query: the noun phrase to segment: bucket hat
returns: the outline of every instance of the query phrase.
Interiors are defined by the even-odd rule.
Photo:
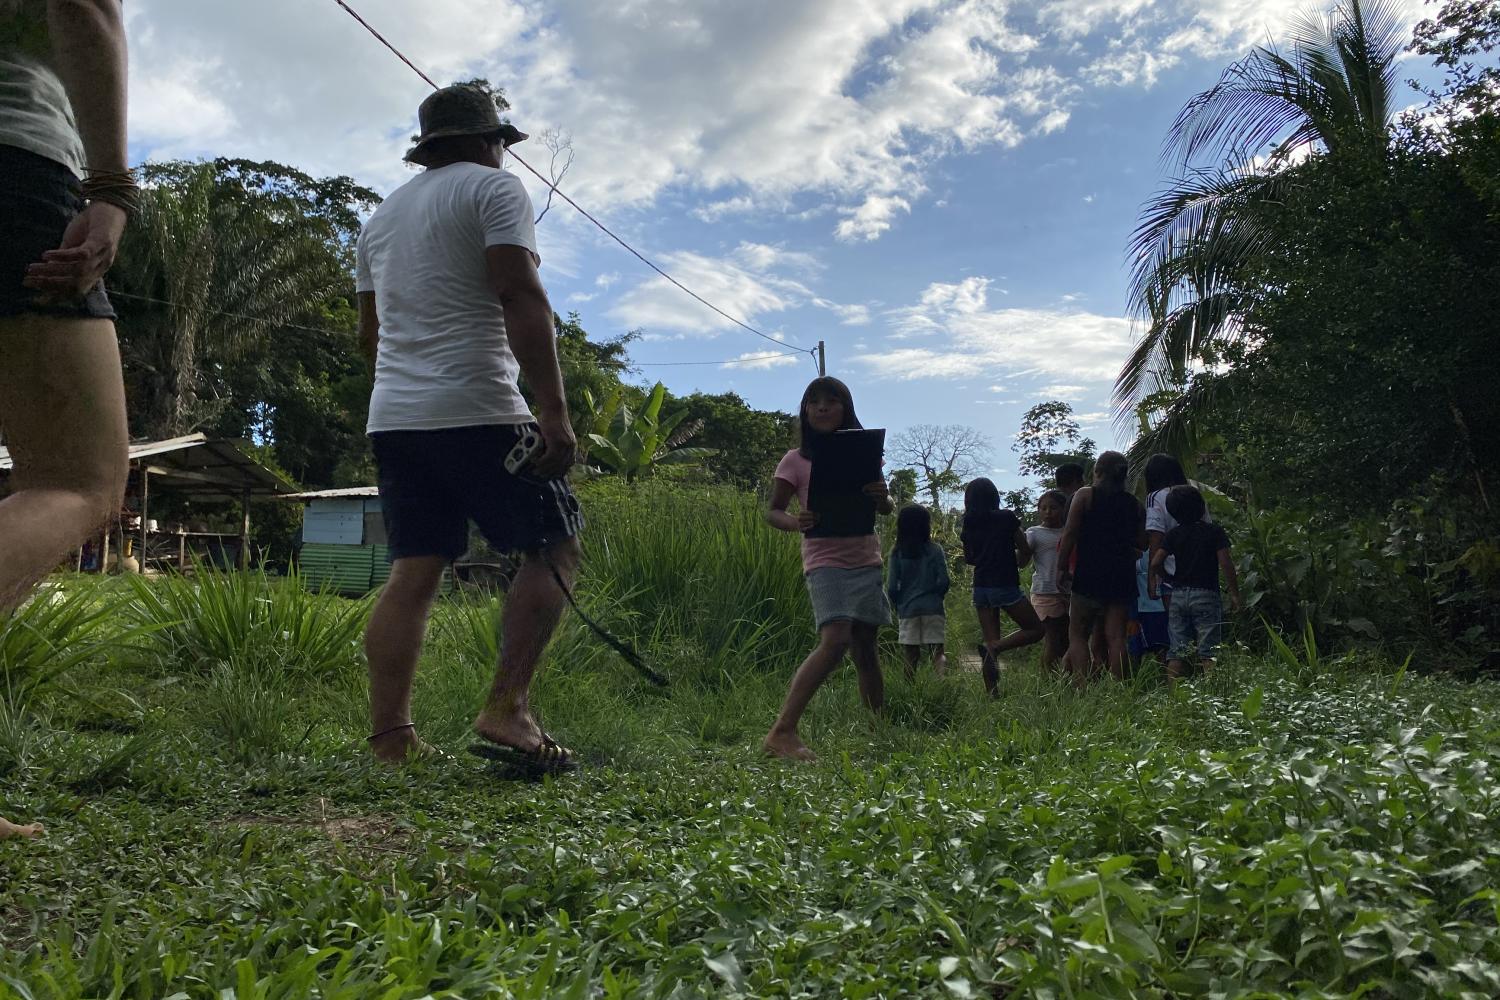
[[[419,107],[420,133],[403,159],[421,166],[428,166],[431,159],[430,142],[451,136],[497,135],[506,148],[530,137],[509,123],[501,122],[492,96],[483,89],[469,84],[460,84],[439,89],[425,99]]]

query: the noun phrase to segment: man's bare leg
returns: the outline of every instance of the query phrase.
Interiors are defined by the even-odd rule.
[[[370,616],[365,642],[370,688],[371,750],[381,761],[396,762],[425,749],[411,724],[412,688],[432,603],[439,588],[446,561],[441,555],[397,559]]]
[[[819,642],[795,673],[779,716],[763,742],[763,750],[770,755],[792,759],[811,761],[817,758],[801,739],[798,730],[800,720],[815,693],[842,661],[852,642],[852,630],[850,621],[836,621],[825,624],[820,630]]]
[[[508,589],[503,611],[500,661],[486,705],[475,720],[474,729],[484,740],[528,752],[540,746],[544,734],[529,710],[529,690],[538,664],[559,623],[566,601],[541,553],[529,553]],[[581,552],[577,539],[570,539],[550,547],[546,554],[568,586],[572,587]]]
[[[24,600],[33,585],[119,510],[128,466],[128,437],[120,359],[114,327],[109,320],[26,315],[0,319],[0,423],[14,461],[13,493],[0,503],[0,618]]]
[[[941,677],[945,675],[947,671],[947,662],[944,644],[940,643],[929,646],[935,675]]]

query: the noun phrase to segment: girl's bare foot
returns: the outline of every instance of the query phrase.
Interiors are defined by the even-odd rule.
[[[762,745],[763,753],[783,759],[811,762],[817,761],[816,755],[804,744],[796,733],[784,734],[774,730],[765,737]]]
[[[43,834],[44,830],[41,824],[32,824],[20,825],[14,824],[0,816],[0,839],[5,839],[15,837],[31,839]]]

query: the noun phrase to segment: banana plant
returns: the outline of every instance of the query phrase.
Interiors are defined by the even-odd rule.
[[[657,465],[693,465],[716,453],[715,449],[683,446],[702,429],[702,420],[685,423],[686,410],[662,418],[661,411],[666,391],[663,383],[657,383],[638,413],[625,401],[623,389],[616,389],[598,406],[589,391],[584,391],[584,401],[590,412],[583,436],[587,449],[580,461],[586,466],[594,466],[632,482],[644,475],[649,475]]]

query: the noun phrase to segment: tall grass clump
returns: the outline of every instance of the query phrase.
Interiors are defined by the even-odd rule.
[[[262,568],[241,572],[217,572],[200,567],[191,575],[170,575],[153,579],[127,577],[132,599],[127,610],[133,622],[148,629],[146,645],[154,656],[182,672],[206,676],[222,664],[238,669],[270,668],[284,676],[329,681],[346,678],[360,669],[360,640],[372,599],[346,600],[328,593],[308,591],[297,574],[274,579]]]
[[[141,638],[142,628],[121,628],[120,621],[127,597],[98,582],[70,581],[66,587],[47,585],[0,624],[0,700],[11,706],[24,706],[55,689],[62,688],[69,675],[115,651],[126,649]]]
[[[705,663],[733,660],[738,667],[766,668],[800,656],[811,637],[811,616],[796,539],[767,527],[754,497],[722,489],[645,483],[629,491],[587,496],[584,505],[589,518],[579,589],[584,595],[607,594],[611,606],[631,621],[634,635],[648,641],[666,640],[680,646],[674,659],[692,658]]]

